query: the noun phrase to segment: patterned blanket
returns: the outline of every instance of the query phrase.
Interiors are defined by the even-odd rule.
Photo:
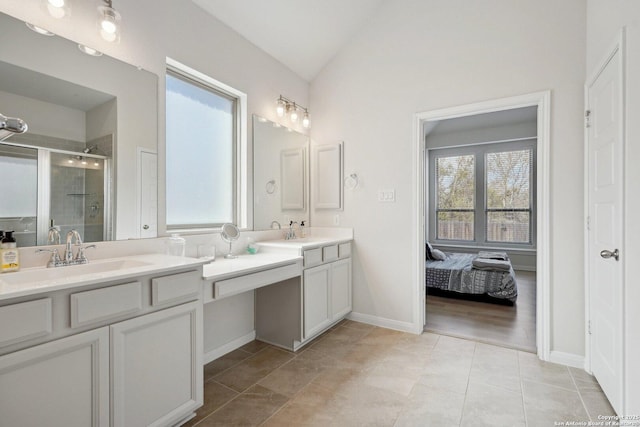
[[[506,299],[515,302],[517,298],[517,287],[513,267],[504,272],[472,269],[472,261],[477,255],[473,254],[453,253],[447,253],[447,259],[443,261],[426,261],[426,286],[444,290],[472,294],[486,294],[492,297]]]

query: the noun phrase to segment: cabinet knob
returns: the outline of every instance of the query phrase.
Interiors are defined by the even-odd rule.
[[[148,230],[149,229],[149,225],[146,225],[146,223],[143,227],[144,230]]]

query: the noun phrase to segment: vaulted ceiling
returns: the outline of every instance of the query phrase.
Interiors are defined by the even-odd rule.
[[[374,14],[385,0],[199,0],[191,0],[196,4],[243,36],[248,40],[278,60],[307,81],[313,80],[320,71]]]

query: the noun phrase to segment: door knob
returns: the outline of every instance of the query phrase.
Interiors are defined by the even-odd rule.
[[[617,249],[616,248],[613,252],[608,250],[603,250],[600,252],[600,256],[605,259],[608,259],[613,257],[616,261],[619,261],[619,250]]]
[[[144,230],[148,230],[149,229],[149,225],[146,225],[146,223],[143,227]]]

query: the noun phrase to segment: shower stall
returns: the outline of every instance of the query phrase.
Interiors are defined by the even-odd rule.
[[[85,242],[110,240],[113,233],[112,226],[112,211],[110,202],[112,198],[112,165],[110,141],[106,150],[96,150],[97,144],[83,143],[87,148],[78,148],[68,150],[38,146],[16,142],[14,137],[11,142],[0,142],[0,169],[2,176],[0,180],[0,230],[13,230],[19,247],[51,244],[48,238],[49,227],[55,226],[63,237],[71,229],[78,229]],[[107,137],[111,142],[111,135]]]

